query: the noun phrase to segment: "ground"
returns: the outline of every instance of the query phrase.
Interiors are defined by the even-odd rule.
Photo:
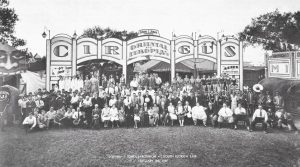
[[[154,127],[134,129],[121,128],[117,129],[83,130],[85,129],[60,129],[37,132],[27,134],[21,129],[17,127],[10,127],[4,132],[0,132],[0,166],[59,166],[132,166],[168,166],[175,167],[202,166],[206,167],[213,166],[256,166],[260,167],[265,166],[300,166],[300,135],[291,132],[275,130],[268,134],[265,134],[261,131],[249,132],[245,130],[219,129],[214,129],[210,127],[204,127],[186,126],[184,127]]]

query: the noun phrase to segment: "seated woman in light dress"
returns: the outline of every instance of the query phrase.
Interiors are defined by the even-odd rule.
[[[106,103],[104,107],[102,110],[101,117],[103,123],[104,121],[104,126],[105,128],[108,127],[108,123],[110,120],[110,109]]]
[[[171,126],[173,126],[174,119],[175,120],[177,120],[177,116],[176,113],[175,108],[172,103],[171,101],[168,107],[168,115],[171,120]]]

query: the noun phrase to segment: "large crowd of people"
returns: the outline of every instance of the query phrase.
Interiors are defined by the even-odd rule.
[[[57,87],[48,92],[44,89],[40,89],[36,92],[20,97],[19,104],[22,117],[22,122],[27,132],[38,129],[46,129],[58,127],[62,127],[71,128],[71,127],[100,129],[98,128],[131,127],[136,128],[148,126],[181,126],[189,125],[220,128],[226,127],[236,129],[241,125],[245,125],[248,130],[252,131],[257,128],[256,124],[261,124],[263,130],[267,133],[269,128],[288,126],[289,130],[297,130],[292,119],[291,114],[285,111],[283,98],[276,92],[259,92],[252,91],[252,88],[241,91],[239,88],[237,79],[233,76],[229,76],[223,75],[219,77],[215,74],[212,76],[183,77],[183,79],[178,73],[171,83],[162,81],[158,74],[139,73],[135,75],[133,79],[126,84],[124,75],[115,77],[111,75],[108,77],[103,74],[100,79],[95,75],[88,76],[84,80],[73,80],[69,78],[61,78]]]

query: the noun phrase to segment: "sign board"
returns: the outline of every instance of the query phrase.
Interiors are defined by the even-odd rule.
[[[239,65],[221,65],[221,73],[224,73],[229,75],[232,76],[234,75],[237,76],[239,75]]]
[[[139,29],[138,36],[160,36],[159,31],[155,29],[141,29],[140,31]]]
[[[51,76],[71,76],[72,68],[73,67],[67,66],[51,66]]]
[[[155,56],[164,57],[168,58],[170,55],[170,45],[164,42],[153,40],[146,40],[142,41],[139,41],[128,45],[128,56],[130,59],[133,58],[141,56]]]

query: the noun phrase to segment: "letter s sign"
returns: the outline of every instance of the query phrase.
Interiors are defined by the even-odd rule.
[[[225,49],[225,56],[228,57],[234,57],[236,55],[235,48],[234,46],[226,46]]]

